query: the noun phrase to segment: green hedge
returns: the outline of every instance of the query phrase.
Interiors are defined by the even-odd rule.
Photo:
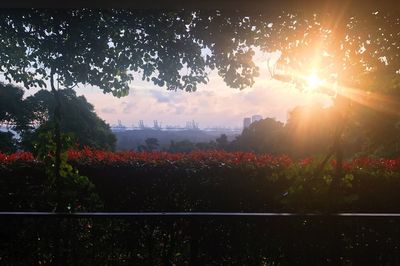
[[[265,212],[291,211],[298,212],[328,212],[332,211],[351,212],[400,212],[400,160],[387,160],[366,158],[344,163],[345,174],[333,189],[332,182],[334,177],[333,162],[316,175],[316,169],[319,164],[318,160],[307,159],[295,162],[284,156],[277,157],[247,153],[201,152],[186,154],[154,153],[137,153],[131,152],[117,153],[87,150],[80,151],[69,151],[70,162],[78,169],[80,174],[88,177],[94,188],[87,183],[71,182],[63,187],[62,191],[69,194],[71,210],[110,211],[232,211]],[[20,153],[0,158],[0,210],[50,210],[46,198],[50,195],[45,193],[50,185],[46,179],[43,164],[27,154]],[[98,196],[97,203],[93,201],[93,194]]]
[[[86,219],[68,220],[2,218],[0,226],[0,265],[52,265],[62,261],[67,265],[400,265],[400,221],[396,218],[343,218],[338,217],[230,218],[205,217],[199,218]],[[358,159],[344,163],[345,175],[333,189],[332,184],[334,173],[332,161],[317,175],[315,170],[319,164],[318,160],[307,159],[295,162],[284,156],[278,157],[241,153],[208,152],[185,154],[151,153],[111,153],[86,149],[82,151],[69,151],[70,162],[93,184],[82,182],[71,182],[64,184],[62,191],[70,199],[71,211],[179,211],[318,212],[342,211],[347,212],[400,212],[400,160]],[[28,154],[0,155],[0,207],[2,211],[52,211],[52,205],[48,199],[54,197],[45,174],[44,165]]]

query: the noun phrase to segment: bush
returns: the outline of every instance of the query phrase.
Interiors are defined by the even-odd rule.
[[[175,153],[155,152],[112,152],[84,149],[68,151],[69,162],[78,169],[80,174],[87,177],[95,186],[94,190],[104,204],[101,210],[90,209],[94,206],[86,206],[86,210],[99,211],[236,211],[261,212],[290,211],[299,212],[322,212],[337,211],[360,212],[398,212],[400,208],[397,203],[400,197],[400,159],[383,159],[359,158],[344,163],[345,175],[339,182],[338,189],[332,191],[331,184],[334,177],[333,172],[334,161],[316,176],[315,170],[319,164],[318,160],[308,159],[293,162],[288,156],[274,156],[240,152],[234,153],[216,151],[210,152]],[[8,155],[0,154],[1,205],[3,210],[30,210],[31,206],[20,203],[27,200],[26,193],[34,197],[40,195],[45,185],[45,176],[41,162],[35,160],[30,153],[21,152]],[[38,197],[36,201],[29,200],[30,204],[45,206],[45,202],[38,203]],[[84,193],[76,197],[85,197]],[[83,201],[75,203],[81,205]]]
[[[395,218],[381,219],[343,218],[323,216],[312,218],[303,217],[289,218],[239,218],[207,217],[195,219],[172,218],[168,219],[149,218],[135,219],[84,219],[54,221],[2,219],[0,234],[4,240],[0,245],[0,257],[5,264],[54,264],[57,258],[71,265],[188,265],[339,265],[396,265],[400,246],[400,225]],[[121,152],[115,153],[85,149],[80,151],[72,150],[68,151],[69,162],[95,185],[90,188],[76,184],[69,184],[69,191],[75,189],[73,210],[106,211],[166,211],[279,212],[328,212],[332,211],[355,212],[399,212],[400,188],[400,160],[361,158],[344,163],[345,175],[339,182],[337,189],[332,189],[334,161],[316,175],[315,170],[319,164],[318,160],[309,159],[294,161],[285,156],[256,155],[251,153],[201,152],[178,154],[158,152]],[[2,211],[33,210],[50,211],[51,207],[43,193],[46,186],[45,172],[40,161],[36,161],[30,153],[17,153],[10,155],[0,154],[0,207]],[[94,204],[88,197],[93,191],[103,204]]]

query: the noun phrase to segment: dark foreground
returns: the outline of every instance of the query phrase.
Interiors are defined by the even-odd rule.
[[[111,216],[107,214],[74,216],[36,215],[31,216],[21,215],[2,215],[0,221],[0,265],[7,265],[400,265],[400,217],[380,215],[376,216],[343,216],[321,215],[312,216],[302,215],[297,216],[225,215],[206,214],[202,215],[169,214],[117,214]]]

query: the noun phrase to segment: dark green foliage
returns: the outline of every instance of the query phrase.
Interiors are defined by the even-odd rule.
[[[198,84],[207,82],[207,68],[215,69],[229,86],[241,89],[252,85],[258,70],[252,60],[252,45],[258,45],[269,51],[280,50],[284,53],[280,62],[296,71],[303,68],[316,53],[325,76],[337,72],[339,83],[351,87],[362,86],[366,76],[383,77],[382,72],[391,74],[398,69],[399,49],[398,42],[399,20],[395,16],[375,15],[368,22],[363,18],[320,14],[309,17],[283,13],[271,19],[272,24],[262,16],[247,17],[237,13],[229,14],[213,11],[186,12],[105,10],[2,10],[0,14],[0,69],[7,79],[23,83],[26,88],[46,85],[45,80],[56,78],[63,88],[74,86],[79,83],[94,85],[116,96],[128,94],[128,82],[134,78],[128,71],[139,72],[143,79],[172,90],[183,89],[189,91],[195,90]],[[141,223],[122,221],[96,221],[84,219],[76,223],[59,222],[58,226],[25,221],[2,220],[0,257],[4,263],[12,265],[59,264],[60,260],[54,261],[57,243],[61,245],[64,263],[74,265],[124,264],[129,265],[180,265],[189,263],[189,252],[193,252],[197,240],[197,265],[265,265],[272,264],[295,265],[399,265],[399,225],[391,220],[385,220],[379,224],[374,221],[340,221],[310,219],[257,222],[207,219],[196,225],[174,222]],[[218,162],[214,165],[191,165],[189,161],[184,167],[172,163],[165,165],[76,165],[96,186],[96,191],[103,201],[105,210],[149,210],[286,211],[399,211],[399,172],[366,171],[362,169],[339,177],[339,190],[329,194],[333,170],[328,170],[316,176],[308,169],[292,169],[288,172],[276,169],[228,167]],[[3,210],[50,210],[54,207],[43,194],[43,184],[59,176],[57,189],[64,192],[76,211],[81,202],[88,210],[92,206],[83,199],[89,192],[79,193],[81,186],[89,188],[88,180],[75,175],[74,171],[61,156],[61,165],[56,174],[49,174],[50,179],[44,179],[45,171],[37,164],[11,168],[1,166],[1,204]],[[61,144],[49,135],[43,135],[51,140],[40,153],[48,171],[53,168],[55,143]],[[270,149],[274,148],[274,134],[269,139],[261,138],[258,143]],[[210,55],[202,57],[203,48],[211,49]],[[58,230],[65,230],[64,236],[50,234]],[[387,65],[379,61],[382,56],[386,57]],[[66,149],[59,144],[56,153]],[[365,44],[367,52],[359,52]],[[325,51],[328,55],[319,59]],[[220,146],[226,142],[220,139]],[[333,26],[335,31],[328,33]]]
[[[147,138],[145,141],[145,145],[142,145],[144,144],[138,146],[138,151],[154,151],[159,149],[159,144],[158,139],[154,138]]]
[[[19,87],[9,84],[5,84],[0,81],[0,125],[4,124],[14,130],[19,131],[29,128],[30,124],[30,113],[25,104],[23,99],[24,91]]]
[[[225,134],[221,134],[216,140],[216,145],[218,149],[225,150],[228,146],[229,142],[228,141],[227,135]]]
[[[10,85],[0,84],[0,124],[4,124],[21,135],[22,138],[18,141],[10,138],[12,133],[2,133],[2,139],[4,144],[0,147],[1,151],[10,150],[11,146],[14,151],[18,146],[26,150],[34,150],[34,144],[41,132],[45,132],[49,130],[54,122],[55,99],[50,91],[41,90],[33,95],[23,99],[24,92],[21,88]],[[78,145],[85,146],[94,147],[98,149],[111,150],[115,148],[116,139],[114,135],[111,131],[109,125],[97,116],[92,105],[88,103],[84,96],[77,96],[74,90],[70,89],[66,89],[59,92],[59,97],[61,104],[61,114],[63,118],[61,122],[61,132],[73,134]]]
[[[97,206],[98,202],[97,197],[93,192],[93,185],[87,177],[80,174],[78,169],[69,163],[66,151],[73,145],[73,137],[68,134],[61,134],[61,147],[60,166],[59,171],[55,172],[56,150],[56,141],[53,134],[55,125],[49,124],[47,130],[43,131],[38,131],[38,137],[34,142],[36,158],[43,163],[42,165],[44,172],[40,178],[44,184],[40,184],[41,192],[45,199],[45,203],[52,211],[69,212],[84,210],[91,206]]]
[[[281,154],[288,154],[293,157],[298,158],[303,158],[308,156],[319,157],[326,155],[332,147],[335,130],[337,123],[333,107],[323,107],[319,105],[311,106],[300,106],[293,109],[289,114],[286,125],[271,118],[264,119],[251,124],[249,128],[245,128],[242,133],[236,139],[229,143],[227,150],[246,151],[253,151],[258,153]],[[345,158],[351,158],[358,155],[397,158],[400,154],[400,118],[396,115],[383,112],[358,104],[353,104],[352,112],[349,117],[347,126],[343,133],[343,138],[344,154]]]
[[[249,128],[245,128],[242,133],[235,140],[230,143],[230,149],[237,150],[253,151],[258,153],[279,154],[288,154],[296,158],[303,158],[309,156],[318,156],[325,155],[332,143],[332,132],[336,124],[332,119],[332,109],[319,106],[306,106],[304,107],[297,107],[289,113],[287,124],[284,124],[272,118],[268,118],[252,123]]]
[[[73,163],[73,168],[65,169],[63,176],[67,177],[74,168],[96,185],[96,191],[104,202],[106,211],[148,211],[152,210],[173,211],[195,210],[200,211],[215,211],[219,210],[232,211],[330,211],[329,202],[334,199],[334,210],[343,211],[377,212],[381,211],[394,212],[399,211],[399,207],[396,203],[399,195],[396,191],[400,187],[399,175],[395,160],[386,162],[387,166],[374,166],[372,162],[356,164],[347,170],[339,185],[341,189],[333,195],[328,194],[333,172],[332,166],[328,166],[316,176],[314,172],[320,161],[305,160],[285,167],[280,162],[270,166],[248,163],[246,159],[236,163],[224,163],[218,160],[213,160],[206,162],[198,162],[192,159],[182,159],[178,161],[131,161],[123,162],[111,158],[109,163],[85,160]],[[18,162],[10,164],[1,164],[1,177],[7,177],[15,171],[14,180],[24,179],[34,173],[31,184],[40,185],[42,178],[41,170],[29,171],[29,167],[37,168],[35,163],[31,163],[27,166]],[[54,140],[47,135],[42,135],[43,142],[46,138],[48,146],[39,151],[39,158],[46,163],[52,164],[52,152],[44,152],[54,150]],[[8,187],[7,181],[2,188],[12,190],[3,194],[2,204],[8,204],[7,209],[22,208],[5,199],[10,195],[16,195],[13,187]],[[99,152],[99,158],[108,158],[115,155]],[[64,142],[68,143],[68,136],[63,136]],[[21,164],[25,170],[21,170]]]
[[[216,69],[230,87],[242,88],[252,85],[259,70],[251,60],[254,51],[248,47],[254,42],[255,33],[251,28],[252,23],[238,14],[231,16],[222,14],[217,11],[198,11],[194,13],[190,11],[104,10],[81,9],[77,10],[53,10],[36,9],[32,10],[2,10],[0,14],[0,37],[5,41],[0,44],[2,49],[0,55],[1,69],[7,79],[23,83],[25,87],[38,86],[45,86],[44,80],[49,80],[51,74],[57,74],[57,79],[62,88],[74,86],[78,83],[95,85],[105,92],[110,92],[119,97],[127,94],[129,89],[127,82],[134,79],[129,71],[141,73],[143,80],[152,81],[155,85],[164,86],[171,90],[183,89],[187,91],[196,90],[198,84],[207,83],[207,68]],[[201,51],[207,47],[213,52],[204,58]]]
[[[196,149],[197,145],[196,144],[188,140],[183,140],[181,141],[171,141],[168,151],[171,152],[190,152]]]
[[[216,142],[214,141],[210,141],[208,142],[199,142],[195,144],[196,149],[199,150],[215,150],[217,146]]]
[[[9,153],[15,152],[18,148],[17,141],[14,135],[14,132],[21,132],[22,130],[26,130],[30,128],[30,113],[23,99],[24,90],[19,87],[13,85],[7,84],[0,82],[0,126],[4,126],[13,131],[0,132],[0,151],[4,152]]]
[[[76,96],[75,90],[69,89],[59,91],[61,106],[61,114],[62,118],[60,128],[62,133],[72,133],[78,145],[99,148],[97,149],[114,150],[116,139],[114,135],[111,131],[109,125],[97,116],[92,105],[88,102],[84,96]],[[27,98],[26,101],[32,113],[35,114],[35,119],[40,128],[32,132],[26,132],[23,136],[23,140],[25,148],[32,149],[29,145],[33,143],[40,133],[48,130],[49,126],[53,123],[54,118],[51,114],[55,107],[55,100],[51,92],[44,90],[40,90],[34,95]]]
[[[10,85],[5,85],[4,83],[0,83],[0,119],[1,123],[7,122],[12,123],[17,120],[17,118],[21,112],[21,106],[23,99],[22,99],[24,92],[21,88]]]
[[[333,83],[337,82],[340,86],[344,86],[343,93],[348,88],[352,89],[371,90],[381,92],[387,91],[382,84],[395,77],[399,67],[400,48],[397,44],[397,40],[400,33],[398,14],[378,11],[363,15],[359,14],[344,15],[338,10],[329,10],[317,14],[293,13],[285,12],[276,18],[269,30],[269,34],[261,37],[261,46],[268,50],[279,50],[283,52],[278,64],[278,69],[276,77],[280,79],[282,73],[289,76],[282,79],[294,82],[299,89],[304,89],[306,85],[301,76],[306,75],[314,68],[319,76]],[[322,92],[332,95],[336,92],[326,88],[319,88]]]
[[[228,147],[226,146],[218,146],[216,142],[215,141],[203,142],[199,142],[195,143],[188,140],[184,140],[180,141],[171,141],[168,150],[168,152],[177,153],[186,153],[198,150],[203,151],[218,150],[222,150]],[[229,142],[224,143],[226,142],[223,141],[222,143],[227,145]]]
[[[0,151],[4,152],[5,153],[12,153],[16,151],[16,146],[17,148],[16,141],[14,138],[13,133],[9,132],[1,132],[0,130]]]
[[[361,148],[357,152],[362,155],[372,155],[379,157],[391,157],[393,158],[400,155],[400,116],[394,114],[382,112],[360,105],[356,105],[354,109],[353,117],[348,130],[349,139],[357,140],[360,144]],[[391,101],[397,101],[396,97],[392,97]]]
[[[249,128],[245,128],[240,136],[237,137],[235,141],[233,141],[231,145],[234,150],[252,151],[260,153],[264,153],[279,154],[285,153],[285,144],[284,140],[285,135],[283,123],[271,118],[266,119],[262,120],[252,123]]]
[[[287,122],[285,125],[285,138],[286,152],[289,154],[298,158],[303,158],[309,156],[322,156],[328,153],[332,145],[334,137],[334,131],[337,125],[337,121],[334,112],[334,108],[331,107],[325,108],[319,105],[315,105],[311,106],[303,106],[294,108],[289,114]],[[351,145],[345,145],[345,150],[352,149]],[[354,154],[353,152],[350,156]]]
[[[55,260],[57,242],[63,252],[61,256],[67,264],[126,265],[139,264],[144,265],[189,264],[193,255],[200,265],[264,265],[268,263],[280,265],[379,265],[397,265],[397,252],[400,242],[398,220],[381,218],[316,217],[312,218],[226,218],[207,217],[192,219],[157,218],[121,219],[92,219],[64,220],[58,223],[51,219],[43,220],[19,219],[18,221],[8,218],[1,221],[2,247],[0,253],[4,261],[14,264],[34,264],[39,260],[48,264]],[[328,193],[333,174],[332,168],[328,167],[320,176],[310,177],[316,164],[294,165],[288,168],[255,168],[245,164],[227,166],[217,162],[200,167],[196,162],[189,161],[179,164],[174,163],[96,164],[83,163],[74,165],[95,184],[94,190],[105,205],[96,207],[86,200],[88,195],[83,186],[75,191],[75,204],[88,211],[214,211],[283,212],[287,211],[310,212],[338,211],[349,212],[399,212],[399,173],[382,168],[373,170],[360,168],[349,172],[340,182],[340,191],[333,195]],[[42,165],[36,163],[5,165],[0,169],[1,181],[0,205],[2,210],[47,210],[51,207],[41,193],[45,181]],[[59,238],[54,238],[57,231]],[[197,252],[193,254],[195,245]]]

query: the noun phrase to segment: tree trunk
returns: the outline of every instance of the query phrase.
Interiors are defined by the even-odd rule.
[[[331,211],[336,211],[337,205],[335,201],[338,195],[339,191],[340,182],[343,177],[344,173],[343,166],[344,157],[343,150],[343,134],[347,123],[350,103],[348,99],[343,96],[338,95],[335,101],[335,106],[334,104],[335,112],[336,127],[334,135],[334,142],[332,151],[336,161],[335,172],[332,180],[331,187],[331,193],[330,197],[332,201],[332,206],[330,207]]]
[[[342,178],[343,174],[343,142],[342,137],[345,127],[347,120],[349,109],[349,100],[344,97],[345,96],[338,95],[335,102],[335,110],[336,122],[337,126],[335,132],[333,149],[335,154],[336,163],[335,176],[336,181],[338,181]]]
[[[54,72],[52,68],[51,72],[50,77],[51,92],[52,91],[55,100],[54,119],[54,134],[56,146],[55,153],[54,175],[55,181],[55,188],[57,196],[57,201],[56,210],[60,210],[62,204],[60,195],[61,177],[60,171],[61,165],[61,131],[60,127],[61,121],[61,103],[59,95],[59,91],[55,89],[54,80]]]
[[[343,130],[341,125],[342,121],[338,121],[338,125],[336,131],[335,129],[334,144],[333,148],[336,161],[335,172],[335,178],[337,182],[341,178],[343,171],[342,167],[343,163],[343,159],[342,142],[341,136]],[[341,119],[341,118],[342,117],[338,118]]]

